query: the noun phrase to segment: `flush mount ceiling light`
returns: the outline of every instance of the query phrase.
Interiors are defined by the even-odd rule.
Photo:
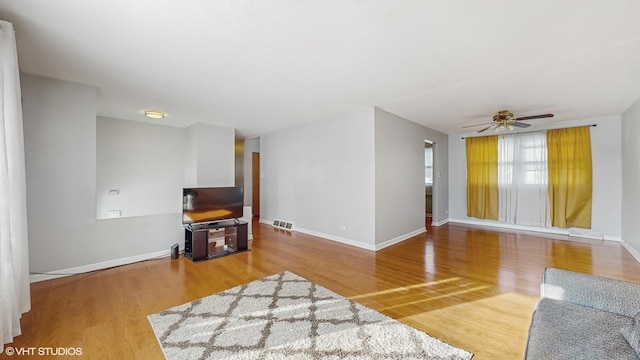
[[[165,117],[165,114],[161,112],[157,111],[151,111],[147,110],[149,111],[144,111],[144,115],[150,118],[155,119],[160,119]]]

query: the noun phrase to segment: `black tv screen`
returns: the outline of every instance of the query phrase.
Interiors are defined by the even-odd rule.
[[[211,187],[207,188],[183,188],[183,213],[182,220],[183,224],[208,223],[225,220],[241,218],[243,215],[243,187]]]

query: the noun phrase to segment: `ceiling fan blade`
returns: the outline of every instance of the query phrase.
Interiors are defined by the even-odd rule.
[[[555,116],[552,114],[543,114],[541,115],[529,116],[516,118],[515,120],[519,121],[522,120],[528,120],[542,118],[547,118]]]
[[[489,126],[478,131],[478,133],[480,133],[485,131],[495,126],[495,124],[493,124]]]
[[[466,128],[478,126],[483,125],[494,124],[492,123],[483,123],[479,124],[471,125],[467,126],[463,126],[462,128]]]
[[[512,125],[516,127],[522,128],[526,128],[530,126],[531,126],[531,124],[518,122],[519,121],[515,121],[509,124]]]

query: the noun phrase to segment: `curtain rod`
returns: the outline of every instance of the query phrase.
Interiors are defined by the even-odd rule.
[[[549,130],[556,130],[554,129],[544,129],[546,130],[527,131],[523,132],[507,133],[501,135],[512,135],[523,134],[541,132]],[[564,129],[580,127],[587,126],[591,127],[595,127],[598,125],[596,124],[593,124],[589,125],[582,125],[564,128],[557,128],[560,129]],[[488,135],[474,136],[472,137],[491,136],[496,136],[501,134],[497,134],[495,135]],[[467,137],[463,137],[460,139],[464,139]]]

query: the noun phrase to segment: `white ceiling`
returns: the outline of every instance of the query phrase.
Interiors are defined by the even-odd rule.
[[[342,115],[359,108],[375,106],[444,133],[468,132],[460,127],[490,121],[493,113],[506,107],[519,116],[554,113],[553,122],[621,114],[640,97],[640,1],[634,0],[422,0],[418,1],[360,0],[121,0],[99,1],[75,0],[0,0],[0,18],[15,24],[20,67],[23,72],[97,86],[98,90],[98,116],[151,122],[141,114],[147,108],[167,112],[167,118],[152,122],[177,126],[201,122],[236,128],[242,136],[253,136],[304,123]]]

